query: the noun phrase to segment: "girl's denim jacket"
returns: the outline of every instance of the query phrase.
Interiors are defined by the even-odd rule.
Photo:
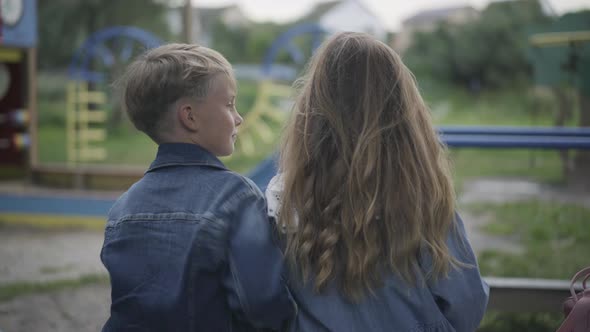
[[[294,306],[283,279],[283,260],[280,250],[272,240],[272,229],[267,217],[266,203],[260,190],[249,180],[226,169],[216,157],[200,147],[190,144],[173,143],[160,145],[157,156],[143,178],[118,199],[109,213],[101,259],[110,274],[112,293],[111,315],[102,331],[248,331],[260,328],[279,329],[294,313]]]
[[[289,286],[298,306],[298,315],[290,327],[290,331],[339,332],[362,332],[366,331],[377,332],[475,332],[485,312],[489,294],[489,288],[480,275],[475,256],[468,242],[462,220],[457,213],[453,230],[446,241],[452,256],[471,267],[459,267],[452,269],[447,277],[434,281],[427,282],[419,278],[415,286],[408,285],[397,276],[391,273],[385,277],[384,286],[367,295],[359,303],[352,303],[342,296],[335,284],[330,284],[323,294],[317,294],[313,289],[313,280],[304,283],[292,281]],[[279,207],[282,189],[282,180],[280,175],[272,179],[266,191],[270,218],[274,219]],[[419,260],[420,269],[419,276],[427,274],[431,267],[431,260],[428,254],[422,254]]]

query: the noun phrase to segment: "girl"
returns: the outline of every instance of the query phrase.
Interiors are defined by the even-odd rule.
[[[475,331],[485,311],[489,289],[481,278],[461,220],[455,212],[455,199],[446,151],[439,140],[411,73],[392,49],[369,35],[357,33],[341,33],[327,40],[315,55],[305,77],[284,137],[280,161],[281,174],[273,179],[267,191],[269,210],[273,212],[286,238],[286,258],[290,267],[292,292],[299,305],[299,312],[291,328],[297,331]]]

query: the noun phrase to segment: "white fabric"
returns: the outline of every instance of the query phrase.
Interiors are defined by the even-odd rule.
[[[268,206],[268,215],[276,220],[277,218],[281,202],[281,198],[284,186],[284,182],[281,174],[276,174],[270,181],[265,191],[265,194]]]

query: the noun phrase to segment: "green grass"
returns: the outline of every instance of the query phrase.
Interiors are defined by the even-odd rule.
[[[426,91],[424,96],[433,113],[433,117],[436,123],[442,125],[503,125],[526,126],[552,126],[552,112],[544,111],[534,115],[531,110],[532,106],[526,92],[522,90],[510,91],[484,91],[478,95],[474,95],[462,89],[438,86],[434,85],[431,91]]]
[[[5,302],[18,297],[31,294],[47,293],[67,289],[76,288],[92,284],[106,284],[110,281],[107,275],[90,274],[82,276],[76,279],[66,280],[61,280],[46,282],[17,282],[0,285],[0,302]]]
[[[57,127],[45,125],[39,127],[38,138],[38,158],[41,163],[51,163],[58,162],[63,163],[67,161],[66,152],[66,133],[64,127]]]
[[[588,254],[590,250],[590,233],[588,227],[590,220],[590,210],[576,205],[533,200],[522,202],[514,202],[502,204],[479,204],[468,207],[471,211],[477,214],[486,214],[491,213],[494,217],[494,221],[484,227],[484,231],[490,234],[502,236],[509,236],[519,239],[525,250],[524,255],[517,255],[488,251],[484,251],[480,256],[480,263],[483,275],[489,275],[511,277],[545,278],[568,279],[577,271],[588,264]]]
[[[460,188],[461,184],[468,179],[480,177],[512,177],[525,178],[543,183],[556,184],[561,184],[564,180],[558,152],[554,151],[535,151],[518,149],[518,150],[511,149],[507,150],[497,149],[479,149],[451,149],[451,157],[456,185]]]
[[[590,210],[576,205],[534,200],[501,204],[476,204],[466,207],[474,214],[493,215],[493,220],[482,229],[489,234],[501,236],[509,236],[520,241],[524,249],[524,254],[518,255],[490,250],[480,253],[478,258],[482,275],[489,276],[558,279],[568,280],[579,270],[588,265],[588,254],[590,250],[590,233],[587,226],[590,221]],[[558,306],[553,313],[511,313],[487,312],[478,332],[506,332],[517,331],[554,332],[564,318]]]

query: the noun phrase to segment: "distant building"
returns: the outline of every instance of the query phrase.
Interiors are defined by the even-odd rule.
[[[299,20],[299,22],[317,23],[327,31],[331,32],[346,31],[352,31],[369,33],[379,39],[385,41],[387,34],[387,30],[381,21],[372,11],[367,8],[361,0],[341,0],[337,1],[331,1],[318,3],[306,16]]]
[[[463,6],[459,7],[451,7],[427,10],[419,12],[403,21],[401,31],[397,34],[393,44],[394,48],[398,53],[402,53],[411,45],[413,36],[417,32],[430,32],[435,30],[439,23],[446,23],[458,25],[464,24],[478,18],[480,14],[477,10],[470,6]]]
[[[238,29],[248,26],[251,22],[238,5],[230,5],[223,7],[197,7],[192,9],[192,42],[207,46],[211,46],[212,40],[212,31],[216,22],[220,22],[231,29]],[[173,33],[180,35],[182,32],[183,20],[182,7],[170,9],[167,16],[168,25]]]

